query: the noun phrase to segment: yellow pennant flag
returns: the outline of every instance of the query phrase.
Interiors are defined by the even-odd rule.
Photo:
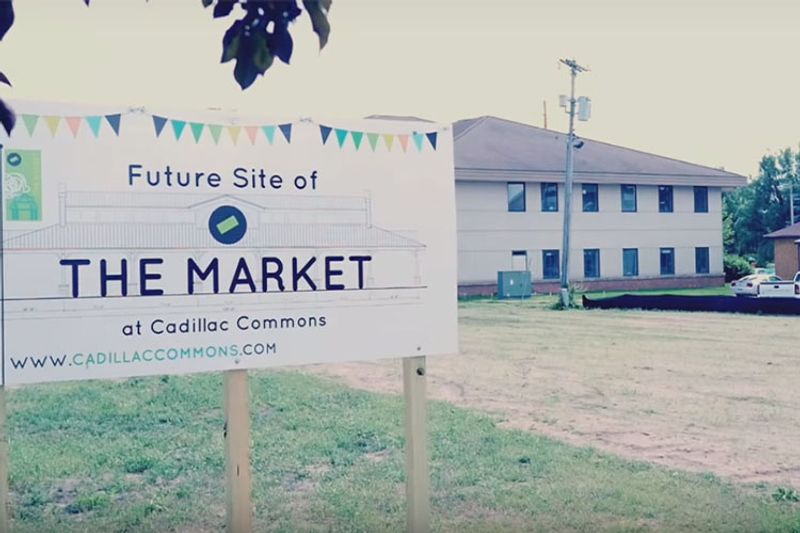
[[[388,150],[391,151],[395,136],[391,134],[385,134],[384,133],[383,138]]]
[[[55,136],[61,121],[61,117],[57,116],[45,116],[44,118],[47,126],[52,135]]]
[[[233,142],[235,144],[237,143],[241,130],[241,126],[230,126],[227,128]]]

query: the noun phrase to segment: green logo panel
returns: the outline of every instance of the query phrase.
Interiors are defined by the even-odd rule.
[[[5,201],[4,212],[7,221],[42,221],[42,197],[41,152],[37,150],[12,150],[5,151],[4,157],[3,194]]]

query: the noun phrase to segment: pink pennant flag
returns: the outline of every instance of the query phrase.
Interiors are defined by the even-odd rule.
[[[400,134],[402,135],[398,135],[398,138],[404,153],[407,149],[409,139],[409,135],[407,134]]]
[[[256,126],[245,126],[244,128],[248,137],[251,141],[251,144],[255,145],[256,136],[258,132],[258,127]]]
[[[77,137],[82,121],[82,117],[66,117],[65,119],[67,123],[69,128],[73,135],[73,137]]]

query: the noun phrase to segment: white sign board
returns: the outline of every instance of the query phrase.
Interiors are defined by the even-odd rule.
[[[17,103],[18,123],[11,138],[2,138],[2,371],[4,385],[40,382],[269,367],[312,363],[456,353],[457,347],[455,213],[451,129],[431,123],[382,120],[284,122],[255,117],[232,117],[214,113],[164,113],[141,109],[108,109]]]

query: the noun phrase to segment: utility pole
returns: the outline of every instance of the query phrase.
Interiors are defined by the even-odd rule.
[[[575,144],[574,122],[576,111],[575,85],[577,74],[588,71],[588,69],[580,65],[573,59],[563,59],[559,61],[570,69],[571,79],[571,89],[569,98],[567,102],[569,118],[569,130],[567,138],[566,153],[563,230],[560,284],[561,301],[564,308],[568,308],[570,304],[569,292],[570,236],[572,209],[573,169],[573,159]],[[562,107],[565,104],[562,97]],[[585,103],[588,99],[582,98]]]

